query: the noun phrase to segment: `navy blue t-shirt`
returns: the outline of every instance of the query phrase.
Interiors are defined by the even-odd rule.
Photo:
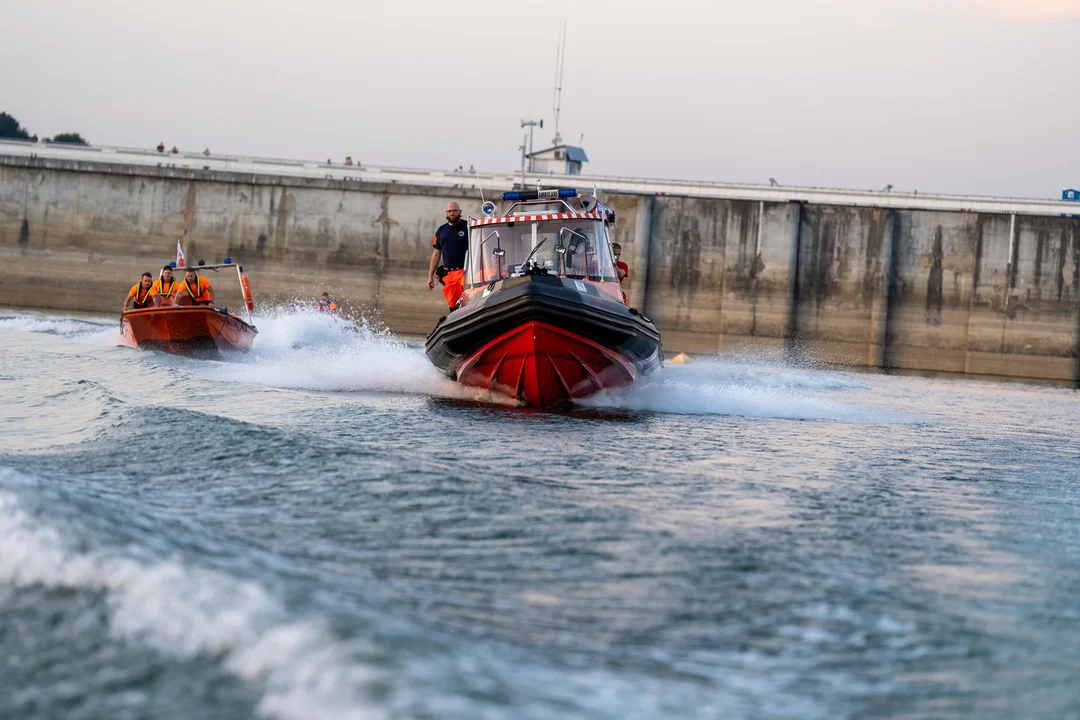
[[[433,239],[433,247],[441,250],[442,266],[449,269],[463,268],[469,244],[468,234],[469,234],[468,222],[462,218],[453,226],[449,223],[445,223],[437,229]]]

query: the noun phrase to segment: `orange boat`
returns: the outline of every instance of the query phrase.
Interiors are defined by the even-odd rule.
[[[132,345],[142,349],[160,350],[179,355],[200,356],[213,355],[220,351],[247,351],[251,349],[257,331],[255,327],[222,310],[204,306],[165,306],[124,311],[122,319],[123,335]]]
[[[220,352],[245,352],[251,349],[258,331],[250,322],[253,304],[247,278],[240,266],[233,264],[227,260],[226,264],[202,265],[190,269],[199,270],[214,270],[224,268],[236,268],[241,287],[248,310],[248,323],[229,313],[227,309],[204,305],[183,305],[170,303],[148,308],[127,310],[122,313],[122,335],[126,344],[142,349],[163,351],[178,355],[202,357],[217,357]],[[181,267],[176,270],[183,273],[189,268]]]

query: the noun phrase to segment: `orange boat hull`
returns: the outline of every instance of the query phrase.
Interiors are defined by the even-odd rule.
[[[142,349],[160,350],[178,355],[195,356],[215,356],[221,351],[232,352],[236,351],[245,352],[251,349],[257,330],[252,326],[236,317],[205,306],[168,306],[125,311],[122,316],[122,333],[127,344]]]

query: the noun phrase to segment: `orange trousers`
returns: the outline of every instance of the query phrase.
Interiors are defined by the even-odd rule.
[[[464,270],[449,270],[442,280],[444,285],[443,289],[443,293],[448,303],[449,308],[455,308],[464,291]]]

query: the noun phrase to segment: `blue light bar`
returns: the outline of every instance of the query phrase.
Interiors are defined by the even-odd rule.
[[[542,199],[548,199],[571,198],[579,196],[577,189],[567,189],[558,189],[504,192],[502,195],[502,200],[507,201],[522,201]]]

